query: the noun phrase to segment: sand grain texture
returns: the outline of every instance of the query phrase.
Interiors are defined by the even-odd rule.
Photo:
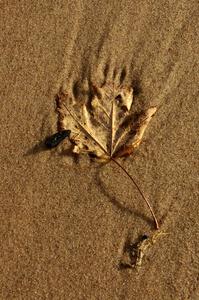
[[[65,299],[70,300],[95,299],[184,300],[199,299],[199,254],[198,156],[197,121],[198,115],[198,66],[197,62],[198,42],[197,30],[198,20],[198,1],[137,1],[124,0],[120,1],[63,1],[23,1],[1,1],[1,104],[0,117],[1,123],[0,162],[1,168],[0,191],[0,299]],[[157,242],[144,259],[140,271],[119,270],[118,266],[127,237],[133,240],[141,233],[150,233],[152,229],[151,217],[137,192],[117,167],[111,164],[99,170],[96,163],[91,164],[85,156],[76,164],[62,151],[68,141],[51,151],[44,151],[41,142],[49,135],[55,132],[57,119],[54,98],[60,88],[66,89],[81,101],[81,97],[88,97],[88,80],[98,83],[122,81],[135,87],[135,111],[152,104],[160,106],[139,149],[135,155],[123,162],[128,171],[139,181],[141,187],[149,197],[163,228],[169,235]]]

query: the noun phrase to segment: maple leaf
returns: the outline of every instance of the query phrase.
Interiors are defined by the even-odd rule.
[[[89,97],[85,100],[78,101],[71,97],[66,93],[62,91],[58,94],[56,99],[58,116],[58,131],[71,130],[70,140],[74,146],[72,151],[77,154],[86,153],[99,160],[104,162],[113,161],[120,167],[133,182],[150,209],[156,225],[157,230],[159,226],[157,219],[149,202],[140,189],[138,185],[132,177],[118,161],[118,158],[130,155],[139,145],[143,137],[143,135],[150,121],[158,108],[152,106],[135,117],[132,111],[133,97],[133,88],[121,85],[117,86],[113,85],[105,85],[101,87],[97,87],[93,85],[91,93],[92,97]]]

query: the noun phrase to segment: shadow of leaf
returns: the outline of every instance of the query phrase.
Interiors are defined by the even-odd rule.
[[[98,168],[98,170],[96,173],[95,179],[97,184],[104,196],[106,196],[113,205],[120,211],[125,214],[129,216],[131,216],[133,215],[142,219],[152,228],[153,228],[154,224],[152,219],[149,217],[148,217],[143,213],[137,210],[133,210],[133,209],[122,204],[117,200],[115,196],[111,195],[107,189],[105,184],[101,178],[100,177],[100,172],[101,168]]]
[[[40,141],[40,142],[36,144],[23,155],[25,156],[29,156],[37,154],[41,152],[48,151],[50,150],[46,148],[44,141]]]

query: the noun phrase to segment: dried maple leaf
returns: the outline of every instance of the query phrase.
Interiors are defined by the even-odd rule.
[[[135,118],[135,114],[132,113],[133,93],[133,89],[125,86],[105,85],[101,87],[92,86],[92,98],[81,101],[75,101],[75,99],[64,92],[60,92],[57,96],[58,130],[71,130],[70,141],[74,144],[73,152],[78,154],[83,153],[87,153],[102,161],[114,161],[128,176],[136,186],[151,211],[157,230],[159,227],[158,222],[151,206],[149,202],[143,194],[136,182],[132,177],[117,160],[118,158],[130,155],[139,145],[142,139],[144,133],[152,117],[158,108],[152,107],[141,113]]]

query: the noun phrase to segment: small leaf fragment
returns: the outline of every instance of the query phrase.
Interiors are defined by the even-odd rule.
[[[159,230],[153,234],[150,236],[149,236],[145,234],[139,237],[137,241],[135,243],[131,243],[127,245],[126,246],[126,250],[129,254],[129,257],[130,261],[123,261],[123,260],[120,262],[120,266],[124,268],[124,267],[129,268],[138,268],[142,265],[144,256],[146,255],[148,250],[155,244],[160,237],[169,234]]]

